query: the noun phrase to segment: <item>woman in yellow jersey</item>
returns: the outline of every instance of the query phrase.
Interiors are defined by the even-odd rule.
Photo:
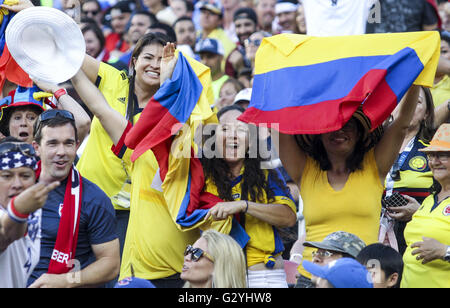
[[[439,127],[428,148],[420,150],[427,154],[429,164],[435,180],[434,192],[425,199],[405,228],[405,239],[408,246],[403,256],[404,265],[403,276],[401,283],[401,288],[450,288],[450,282],[449,276],[450,270],[450,158],[450,124],[444,124]],[[410,202],[418,203],[412,200]]]
[[[252,135],[249,125],[236,119],[245,111],[242,107],[235,105],[222,108],[218,113],[219,125],[216,131],[215,158],[202,158],[206,183],[205,190],[220,197],[224,202],[219,203],[210,209],[205,219],[211,216],[215,219],[225,219],[231,215],[239,215],[239,221],[246,231],[250,238],[245,248],[245,252],[247,260],[249,287],[287,287],[286,276],[284,270],[284,262],[281,255],[284,249],[281,239],[277,231],[277,227],[289,227],[294,225],[296,221],[296,207],[280,174],[274,170],[260,168],[261,160],[258,154],[253,159],[250,148],[257,145],[257,131]],[[205,154],[208,149],[202,148]]]
[[[407,199],[413,198],[420,204],[430,193],[430,188],[433,183],[432,176],[425,153],[419,151],[427,146],[436,130],[449,116],[450,110],[446,104],[440,106],[435,109],[430,89],[421,87],[418,101],[415,112],[400,149],[399,155],[386,178],[385,191],[385,195],[388,196],[396,192],[401,194]],[[399,252],[403,255],[406,245],[403,234],[407,222],[410,221],[412,216],[418,207],[413,206],[416,204],[411,202],[405,206],[393,208],[387,207],[386,215],[394,220],[388,223],[392,223],[395,234]],[[396,118],[398,109],[392,113],[392,118]]]
[[[128,149],[122,157],[126,169],[131,178],[130,197],[130,215],[123,252],[120,278],[132,275],[130,271],[132,265],[136,277],[150,280],[156,287],[181,287],[184,283],[179,277],[183,262],[182,254],[186,246],[193,243],[199,236],[199,231],[195,230],[183,232],[179,230],[173,221],[168,211],[163,194],[151,185],[158,169],[158,164],[152,152],[148,151],[132,164],[130,162],[130,152]],[[174,44],[169,43],[165,35],[158,33],[150,33],[143,36],[136,45],[132,57],[132,74],[131,78],[116,76],[119,82],[115,88],[112,84],[105,83],[105,87],[109,92],[99,92],[92,83],[85,66],[71,81],[78,90],[80,96],[97,118],[99,128],[109,141],[108,146],[101,149],[101,151],[111,153],[111,145],[117,146],[120,142],[124,132],[136,111],[144,107],[163,82],[171,76],[176,63]],[[107,98],[112,93],[121,93],[121,88],[125,87],[127,91],[123,92],[129,108],[116,109]],[[108,65],[100,64],[99,75],[102,79],[115,78],[107,73],[113,73]],[[114,161],[105,161],[107,170],[110,170]],[[83,65],[88,66],[93,59],[88,57]],[[91,162],[98,165],[99,161],[90,158]],[[128,93],[134,93],[133,99],[128,98]],[[139,120],[135,116],[134,121]]]
[[[404,97],[405,101],[401,104],[399,115],[389,126],[382,136],[378,136],[378,140],[371,140],[374,134],[370,134],[364,115],[358,112],[350,119],[342,129],[329,133],[318,135],[311,135],[304,139],[310,141],[307,148],[299,136],[280,134],[279,154],[283,165],[292,179],[299,187],[303,203],[303,214],[305,219],[306,241],[322,241],[327,235],[336,231],[344,231],[355,234],[368,245],[377,242],[381,209],[381,202],[384,180],[396,158],[415,109],[420,88],[414,85]],[[299,265],[299,271],[302,276],[298,280],[297,287],[304,287],[311,286],[310,275]],[[310,261],[312,257],[312,248],[305,247],[303,258]]]
[[[130,76],[105,63],[86,55],[81,69],[91,82],[97,86],[111,108],[119,113],[125,119],[132,123],[136,122],[147,103],[160,87],[160,64],[163,47],[169,40],[161,35],[150,35],[142,38],[135,46],[130,67]],[[99,186],[111,199],[116,211],[117,231],[120,240],[121,256],[124,248],[125,237],[128,226],[130,213],[131,175],[127,163],[128,153],[121,157],[116,156],[110,149],[115,140],[103,126],[103,121],[106,114],[92,111],[95,116],[92,122],[90,134],[84,150],[77,167],[84,176]],[[84,99],[85,91],[76,81],[72,83],[82,99]],[[120,122],[118,122],[116,128],[120,131]]]

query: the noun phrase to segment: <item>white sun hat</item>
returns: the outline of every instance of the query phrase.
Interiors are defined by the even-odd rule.
[[[84,38],[79,27],[73,19],[61,11],[53,8],[45,7],[31,7],[17,13],[7,26],[5,35],[8,48],[12,56],[21,68],[33,79],[56,84],[64,82],[73,77],[81,67],[84,59],[86,50]]]

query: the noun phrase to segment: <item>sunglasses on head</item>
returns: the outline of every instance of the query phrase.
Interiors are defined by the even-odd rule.
[[[74,117],[72,113],[66,110],[53,109],[49,109],[40,114],[39,118],[38,118],[40,122],[48,120],[55,118],[59,116],[70,120],[75,121]]]
[[[29,156],[33,156],[35,155],[35,151],[32,145],[26,143],[12,142],[7,142],[0,144],[0,155],[2,155],[8,152],[20,152],[25,155]]]
[[[214,262],[214,258],[206,252],[199,248],[194,248],[193,246],[189,245],[188,245],[184,253],[184,256],[188,256],[186,255],[190,254],[191,259],[193,262],[197,262],[203,255],[211,261]]]

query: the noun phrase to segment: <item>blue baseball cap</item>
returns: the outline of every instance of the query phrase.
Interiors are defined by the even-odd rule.
[[[196,46],[196,53],[201,53],[205,52],[219,55],[224,56],[224,49],[220,41],[215,39],[210,38],[206,38],[204,39],[199,41]]]
[[[114,288],[155,288],[155,286],[149,281],[145,279],[134,277],[127,277],[117,282]]]
[[[341,258],[331,262],[325,266],[321,266],[309,261],[305,260],[302,264],[305,269],[313,275],[325,279],[336,288],[373,288],[373,284],[371,280],[371,275],[364,266],[354,259],[348,258]]]

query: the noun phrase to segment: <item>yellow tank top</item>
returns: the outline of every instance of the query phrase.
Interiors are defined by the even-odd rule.
[[[318,163],[308,156],[302,176],[300,189],[303,202],[303,212],[305,219],[306,241],[321,241],[328,235],[337,231],[343,231],[355,234],[368,245],[378,241],[379,224],[381,211],[381,199],[384,188],[380,180],[373,149],[364,156],[362,169],[351,173],[344,187],[338,191],[334,190],[328,181],[327,172],[321,170]],[[303,260],[311,261],[314,248],[305,247],[303,254]],[[311,275],[300,265],[298,269],[301,274],[309,278]]]

